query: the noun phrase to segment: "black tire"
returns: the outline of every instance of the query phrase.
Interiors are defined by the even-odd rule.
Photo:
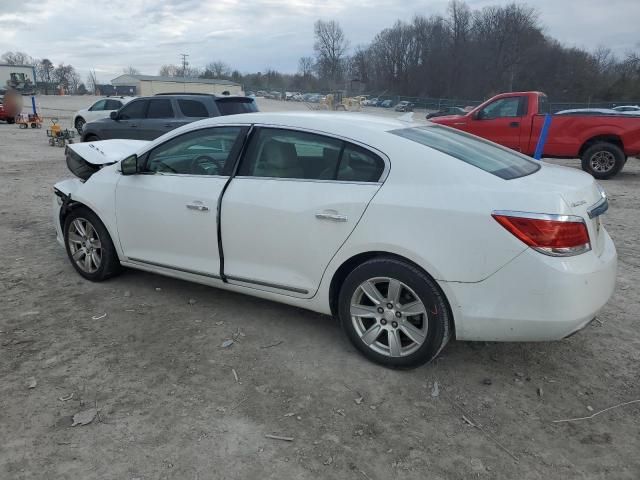
[[[7,124],[15,124],[15,118],[7,118],[6,120]]]
[[[71,263],[78,273],[86,279],[96,282],[105,280],[119,274],[122,268],[116,251],[110,236],[106,228],[97,215],[85,207],[77,207],[72,210],[65,219],[64,227],[63,231],[66,251]],[[100,252],[100,263],[96,270],[92,272],[87,271],[80,267],[73,257],[72,247],[69,239],[70,231],[75,220],[86,221],[91,225],[98,237],[100,244],[100,248],[95,250]],[[79,257],[82,259],[87,255]]]
[[[581,158],[583,170],[589,173],[596,179],[607,179],[616,175],[624,166],[626,157],[623,150],[618,146],[612,143],[604,142],[599,142],[592,145],[584,151]]]
[[[82,133],[82,128],[86,122],[82,117],[77,117],[79,118],[76,118],[74,125],[79,135],[83,134]]]
[[[446,345],[452,333],[450,311],[444,295],[435,281],[421,270],[405,261],[388,257],[378,257],[365,262],[357,267],[347,276],[340,290],[338,306],[338,314],[344,331],[354,346],[370,360],[388,367],[397,368],[413,368],[433,360]],[[411,289],[417,298],[423,303],[426,313],[421,316],[421,322],[427,322],[427,331],[422,344],[416,343],[416,350],[403,356],[393,356],[375,351],[374,348],[380,348],[380,341],[389,343],[388,333],[377,336],[372,348],[363,341],[354,324],[357,320],[351,315],[351,306],[352,300],[362,284],[368,280],[382,277],[387,277],[398,281]],[[401,337],[410,343],[411,339],[402,332]],[[384,325],[396,324],[396,330],[398,323],[390,321]],[[372,318],[367,320],[376,323]]]

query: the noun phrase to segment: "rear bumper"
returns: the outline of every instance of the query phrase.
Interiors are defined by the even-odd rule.
[[[616,248],[608,234],[604,231],[604,246],[599,256],[593,251],[578,256],[565,258],[549,257],[528,249],[492,276],[479,283],[441,283],[450,302],[455,319],[456,337],[461,340],[502,341],[545,341],[561,339],[587,326],[607,302],[614,291],[617,266]]]

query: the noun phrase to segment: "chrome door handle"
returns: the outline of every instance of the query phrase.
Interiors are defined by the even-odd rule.
[[[193,203],[187,204],[186,207],[187,209],[205,212],[209,211],[209,207],[205,205],[200,202],[195,202]]]
[[[315,216],[317,219],[324,220],[328,220],[338,222],[346,222],[347,220],[347,216],[338,214],[336,213],[316,213]]]

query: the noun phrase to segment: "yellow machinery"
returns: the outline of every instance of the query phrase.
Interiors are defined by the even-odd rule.
[[[50,128],[46,131],[50,146],[56,146],[63,147],[67,144],[72,144],[76,132],[66,129],[62,129],[61,125],[58,124],[58,118],[51,118],[51,124]]]

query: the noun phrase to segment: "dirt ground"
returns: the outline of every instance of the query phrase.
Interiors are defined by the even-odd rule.
[[[372,364],[356,352],[343,335],[336,320],[300,309],[132,270],[103,284],[84,281],[73,269],[55,238],[49,210],[54,182],[68,176],[62,149],[48,146],[44,130],[23,130],[0,122],[0,478],[5,479],[370,479],[640,479],[640,403],[620,407],[583,421],[551,423],[559,419],[588,416],[619,403],[640,399],[640,220],[640,161],[632,158],[619,176],[603,183],[612,200],[605,222],[619,250],[619,272],[616,294],[591,326],[570,338],[556,343],[516,344],[451,342],[435,363],[410,371],[394,371]],[[56,114],[69,124],[72,111],[91,102],[89,98],[40,98],[46,115]],[[72,427],[72,415],[95,407],[99,412],[90,424]],[[295,108],[287,103],[261,101],[262,109]],[[267,438],[266,434],[292,437],[293,442]],[[220,347],[227,338],[236,340],[230,348]]]

